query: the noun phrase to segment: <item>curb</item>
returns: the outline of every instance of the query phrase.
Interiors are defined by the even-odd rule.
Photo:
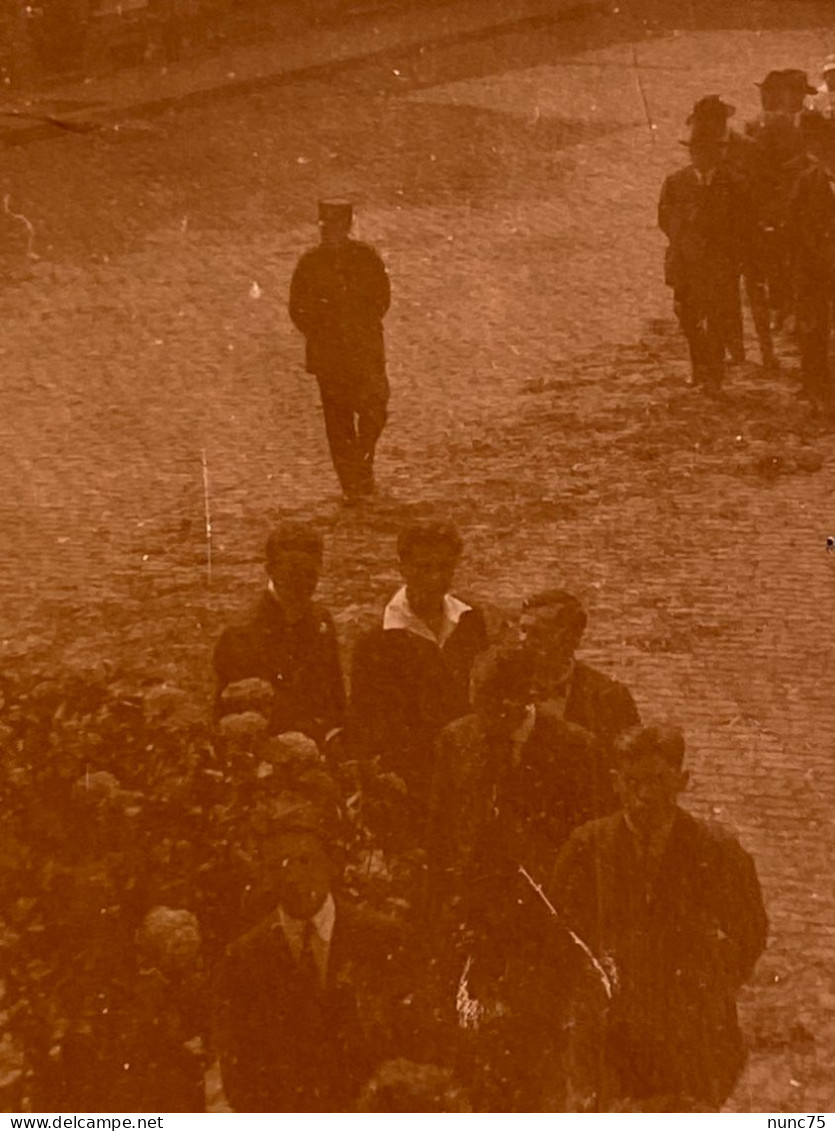
[[[206,106],[216,102],[257,91],[338,75],[359,65],[396,54],[400,59],[416,57],[427,47],[437,48],[485,38],[498,32],[550,26],[557,23],[611,10],[609,0],[574,0],[556,13],[532,15],[427,39],[399,47],[395,45],[333,61],[311,64],[267,75],[231,80],[222,84],[142,102],[122,104],[84,116],[50,117],[41,124],[0,133],[0,137],[6,147],[22,146],[38,141],[51,140],[69,133],[91,134],[101,127],[128,114],[143,117],[159,116],[172,109]]]

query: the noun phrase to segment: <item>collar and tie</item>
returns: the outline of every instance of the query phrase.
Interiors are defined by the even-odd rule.
[[[321,990],[326,984],[331,943],[335,922],[336,910],[332,895],[329,894],[322,906],[313,917],[307,920],[292,919],[280,907],[278,914],[279,922],[292,956],[295,961],[301,977],[306,978],[311,986]]]

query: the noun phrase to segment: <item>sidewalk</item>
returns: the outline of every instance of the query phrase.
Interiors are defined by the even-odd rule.
[[[417,8],[395,0],[338,5],[330,1],[305,28],[297,18],[289,23],[286,37],[279,37],[279,27],[274,27],[276,36],[256,44],[228,45],[210,56],[187,59],[172,65],[137,67],[102,77],[22,93],[1,103],[10,116],[0,116],[0,136],[7,145],[18,145],[59,136],[66,132],[87,132],[122,118],[155,115],[175,106],[194,105],[299,78],[326,78],[329,72],[362,59],[475,38],[491,30],[557,21],[578,10],[609,7],[605,0],[460,0]]]

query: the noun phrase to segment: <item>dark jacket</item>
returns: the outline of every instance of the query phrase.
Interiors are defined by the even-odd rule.
[[[475,657],[487,647],[487,631],[482,611],[473,608],[464,613],[443,647],[403,629],[374,629],[359,640],[353,653],[350,710],[350,743],[355,756],[365,761],[378,758],[382,769],[402,777],[411,793],[427,802],[433,773],[433,743],[442,726],[469,712],[469,680]]]
[[[621,813],[591,823],[574,832],[560,854],[549,885],[549,894],[564,923],[582,938],[598,958],[616,972],[616,987],[606,1023],[604,1064],[621,1098],[677,1093],[719,1105],[729,1093],[744,1062],[744,1049],[737,1019],[735,997],[766,944],[767,922],[754,864],[747,852],[727,833],[677,810],[672,829],[654,875],[649,875],[639,855],[636,842]],[[587,1069],[592,1077],[599,1066],[590,1064]]]
[[[830,288],[835,275],[835,182],[824,167],[816,162],[808,161],[797,173],[788,201],[786,221],[786,232],[792,243],[797,270],[807,277],[815,276],[822,290]]]
[[[744,180],[729,168],[721,166],[714,169],[710,185],[701,184],[694,168],[689,166],[667,176],[662,187],[658,211],[659,226],[669,239],[665,262],[665,282],[675,288],[690,285],[711,286],[718,278],[737,274],[753,255],[754,221],[750,195]]]
[[[216,1027],[224,1090],[230,1104],[237,1112],[344,1112],[353,1110],[359,1092],[381,1062],[389,1057],[396,1045],[397,1015],[404,998],[401,932],[391,921],[339,901],[330,947],[326,987],[313,995],[302,981],[276,914],[271,916],[228,948],[219,975],[216,996]]]
[[[330,730],[343,724],[345,712],[345,696],[335,628],[329,612],[321,604],[313,603],[308,614],[295,624],[288,624],[280,605],[269,593],[265,591],[246,624],[225,628],[214,651],[214,665],[217,678],[216,715],[221,711],[220,696],[225,687],[234,682],[250,678],[260,678],[271,683],[276,693],[271,732],[300,731],[321,742]]]
[[[576,660],[565,708],[565,720],[584,728],[599,738],[605,745],[610,745],[618,735],[627,729],[640,724],[640,715],[631,693],[623,683],[593,668],[581,661]]]
[[[382,320],[390,305],[390,283],[382,260],[374,249],[361,242],[349,240],[338,247],[319,246],[308,251],[301,258],[292,277],[289,304],[289,314],[294,324],[307,339],[306,369],[331,384],[350,386],[385,377],[385,358]]]
[[[509,867],[515,872],[521,863],[534,876],[544,880],[543,869],[574,829],[602,813],[598,753],[594,737],[582,727],[537,716],[531,733],[519,751],[517,764],[511,763],[510,748],[498,749],[483,732],[478,716],[470,714],[449,724],[438,736],[430,811],[429,842],[432,880],[445,902]]]

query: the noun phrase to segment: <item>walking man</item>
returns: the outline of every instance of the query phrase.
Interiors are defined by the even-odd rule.
[[[295,327],[306,337],[306,370],[317,377],[331,457],[346,500],[352,502],[374,493],[374,457],[377,442],[386,422],[389,396],[382,321],[390,305],[390,284],[383,261],[373,248],[350,237],[354,209],[349,201],[333,200],[319,202],[320,245],[304,253],[293,273],[288,310]]]
[[[676,729],[637,727],[618,739],[617,784],[623,806],[620,812],[585,825],[573,833],[557,859],[549,894],[564,923],[585,941],[612,978],[612,997],[595,1030],[588,1014],[573,1034],[575,1087],[597,1109],[659,1111],[718,1110],[732,1090],[746,1057],[737,1017],[736,997],[765,946],[768,924],[753,860],[731,834],[694,818],[677,804],[687,780],[683,734]]]
[[[692,383],[710,392],[718,391],[724,379],[726,342],[733,337],[733,324],[738,302],[739,277],[750,257],[753,240],[750,198],[743,180],[723,164],[723,143],[711,132],[693,129],[688,143],[691,165],[668,176],[663,183],[658,211],[659,225],[669,240],[665,263],[665,282],[673,289],[676,314],[689,346],[692,369]]]

